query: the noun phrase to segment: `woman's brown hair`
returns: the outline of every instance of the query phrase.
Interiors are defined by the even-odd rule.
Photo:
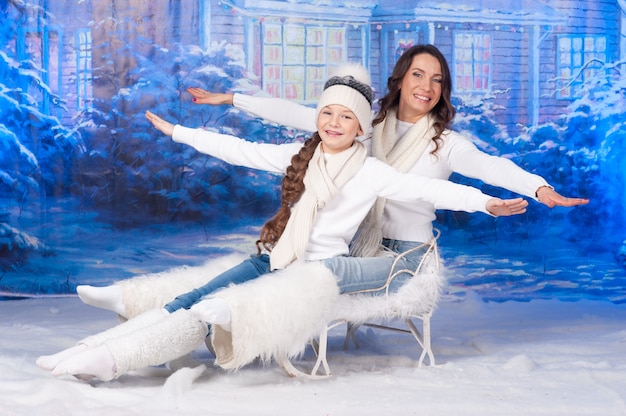
[[[281,205],[275,216],[265,223],[260,232],[260,238],[256,242],[259,255],[263,249],[271,251],[284,231],[293,206],[299,200],[305,189],[303,180],[310,161],[318,145],[322,141],[317,131],[312,137],[305,141],[303,146],[297,154],[292,157],[290,166],[286,169],[286,173],[282,181],[281,194]]]
[[[379,100],[380,109],[373,121],[373,125],[377,125],[384,120],[390,110],[398,110],[400,98],[400,87],[404,77],[410,69],[414,56],[421,54],[428,54],[434,57],[439,61],[442,72],[442,88],[441,97],[439,101],[430,113],[434,120],[434,126],[436,134],[432,139],[435,143],[435,149],[430,153],[434,153],[439,149],[439,144],[438,140],[445,129],[450,128],[451,123],[455,115],[456,111],[451,102],[451,91],[452,87],[451,78],[449,67],[445,58],[438,48],[433,45],[427,44],[419,44],[411,47],[404,52],[398,60],[391,75],[388,79],[387,86],[388,92],[384,97]]]

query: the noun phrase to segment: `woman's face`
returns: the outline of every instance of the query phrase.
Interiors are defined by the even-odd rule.
[[[399,120],[407,122],[414,123],[427,114],[435,107],[441,98],[442,90],[442,73],[441,66],[437,58],[427,53],[422,53],[413,57],[411,65],[401,81],[400,88],[400,98],[397,116]]]
[[[329,154],[338,153],[351,147],[357,135],[363,134],[359,126],[359,122],[356,116],[350,109],[340,105],[334,104],[323,107],[320,111],[317,122],[317,129],[322,141],[322,150]]]

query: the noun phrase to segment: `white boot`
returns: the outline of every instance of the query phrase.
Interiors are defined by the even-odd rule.
[[[113,357],[106,345],[100,345],[95,347],[87,349],[79,353],[60,362],[52,371],[52,376],[59,376],[69,374],[73,374],[76,378],[87,381],[95,377],[103,381],[109,381],[116,377],[116,365]]]
[[[247,256],[243,254],[232,254],[207,261],[204,265],[197,267],[182,266],[161,272],[142,275],[118,281],[112,285],[104,287],[98,287],[83,285],[77,287],[78,295],[83,302],[89,305],[113,311],[119,315],[122,321],[132,318],[148,310],[163,307],[180,295],[202,286],[215,277],[243,261]]]
[[[83,379],[93,376],[105,381],[109,381],[129,371],[156,365],[160,365],[189,353],[203,343],[208,333],[208,326],[197,317],[195,313],[183,309],[175,312],[149,326],[141,328],[134,332],[111,339],[105,341],[101,346],[84,351],[59,363],[51,373],[56,376],[67,374],[71,374]]]
[[[113,285],[102,287],[98,287],[87,285],[80,285],[76,287],[77,294],[82,302],[88,305],[103,309],[109,310],[116,313],[121,317],[127,319],[126,308],[123,302],[123,295],[122,288],[118,285]]]
[[[132,319],[93,336],[88,337],[81,340],[74,346],[55,354],[40,357],[36,360],[36,364],[41,368],[49,371],[53,369],[62,361],[68,358],[86,350],[86,349],[100,345],[107,340],[131,333],[165,318],[169,313],[163,309],[153,309]]]
[[[204,265],[197,267],[184,266],[157,273],[148,274],[118,281],[114,284],[121,288],[126,318],[130,319],[152,308],[162,308],[180,295],[202,286],[215,277],[238,264],[249,256],[240,253],[221,257],[207,261]]]
[[[86,344],[77,344],[58,353],[51,355],[44,356],[40,356],[36,361],[37,366],[45,370],[50,371],[54,369],[57,364],[63,360],[79,353],[89,348]]]

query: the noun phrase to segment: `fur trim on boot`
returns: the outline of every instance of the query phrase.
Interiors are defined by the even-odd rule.
[[[203,322],[191,311],[182,309],[167,316],[155,323],[133,333],[117,338],[109,340],[104,343],[109,350],[116,364],[115,378],[129,371],[156,365],[160,365],[188,354],[201,345],[208,334],[208,325]]]
[[[234,254],[207,261],[204,265],[197,267],[191,267],[185,266],[158,273],[142,275],[114,283],[122,288],[122,299],[126,313],[123,318],[130,319],[150,309],[163,307],[177,296],[203,285],[218,275],[243,261],[248,256],[244,254]]]
[[[215,363],[225,369],[238,369],[258,357],[265,363],[277,357],[294,357],[302,353],[310,340],[318,336],[330,317],[332,306],[339,296],[335,277],[329,269],[317,262],[296,264],[244,284],[229,287],[216,293],[216,297],[221,297],[229,303],[231,312],[231,332],[225,331],[217,325],[212,328],[211,340],[216,356]]]

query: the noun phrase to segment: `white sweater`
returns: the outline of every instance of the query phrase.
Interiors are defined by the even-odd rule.
[[[489,196],[472,187],[455,184],[448,181],[426,178],[410,174],[403,174],[386,164],[372,157],[368,157],[361,168],[340,190],[339,194],[335,197],[323,208],[319,209],[313,225],[304,260],[318,260],[348,254],[348,246],[361,222],[374,203],[378,196],[407,203],[425,203],[438,209],[462,210],[470,212],[480,211],[488,214],[486,207]],[[230,164],[279,173],[284,173],[290,164],[292,156],[302,147],[302,143],[291,143],[279,145],[251,142],[232,136],[176,125],[172,137],[174,141],[192,146],[200,152],[219,158]]]
[[[409,172],[421,176],[447,180],[453,172],[535,199],[537,189],[548,184],[542,177],[525,171],[508,159],[489,155],[481,151],[468,139],[453,131],[446,131],[442,137],[442,141],[436,155],[430,154],[434,147],[434,142],[424,152],[418,161]],[[420,242],[428,241],[432,236],[432,222],[435,218],[435,205],[425,200],[408,202],[389,200],[385,206],[383,217],[383,236],[387,238]],[[233,100],[235,107],[247,112],[279,124],[307,131],[316,131],[315,109],[299,105],[290,101],[272,98],[254,97],[235,93]],[[397,140],[411,127],[410,123],[398,122]]]

